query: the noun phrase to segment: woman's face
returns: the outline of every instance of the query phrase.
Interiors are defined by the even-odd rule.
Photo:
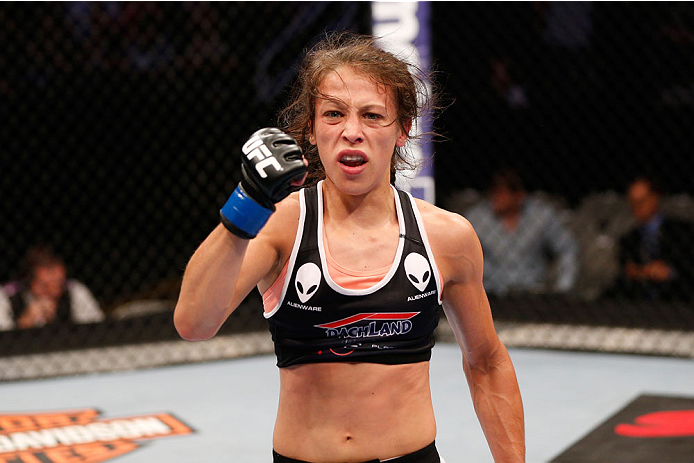
[[[389,89],[347,66],[343,66],[325,75],[318,89],[324,97],[317,99],[315,116],[310,142],[318,148],[320,158],[325,170],[327,179],[345,193],[353,195],[365,194],[379,186],[388,185],[390,180],[390,163],[396,146],[401,147],[405,145],[407,137],[396,120],[397,110]]]

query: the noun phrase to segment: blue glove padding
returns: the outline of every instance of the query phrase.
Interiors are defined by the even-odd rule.
[[[244,239],[252,239],[257,235],[274,211],[261,206],[243,191],[241,183],[239,184],[220,211],[221,221],[228,230]]]

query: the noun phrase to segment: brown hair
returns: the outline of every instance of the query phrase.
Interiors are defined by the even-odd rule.
[[[509,168],[505,168],[493,173],[488,189],[492,191],[497,189],[504,188],[512,192],[524,192],[525,188],[521,177],[517,170]]]
[[[34,279],[37,269],[41,268],[57,266],[65,267],[65,262],[57,255],[53,251],[48,245],[40,244],[30,248],[27,252],[20,267],[20,279],[28,284]]]
[[[358,72],[368,76],[391,91],[397,110],[396,120],[403,132],[407,133],[406,127],[411,123],[416,124],[418,118],[431,111],[433,107],[425,82],[431,80],[422,70],[377,46],[375,37],[347,32],[327,34],[325,38],[307,52],[292,90],[290,102],[279,114],[279,126],[297,141],[309,163],[309,171],[306,185],[312,185],[326,176],[319,158],[317,147],[310,144],[311,127],[314,122],[316,100],[321,97],[318,88],[326,74],[342,66],[349,66]],[[394,182],[396,171],[405,168],[414,168],[413,162],[409,160],[405,149],[396,146],[391,161],[391,183]],[[431,134],[423,134],[416,136],[410,136],[409,139],[420,138]]]

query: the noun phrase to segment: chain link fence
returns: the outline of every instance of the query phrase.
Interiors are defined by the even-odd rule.
[[[690,58],[694,52],[694,7],[682,3],[634,4],[607,2],[538,2],[532,3],[467,5],[452,15],[445,5],[434,5],[435,52],[447,91],[457,100],[442,116],[442,127],[450,140],[437,147],[437,188],[443,205],[468,217],[479,233],[487,259],[498,264],[499,279],[510,285],[491,284],[487,289],[502,296],[492,302],[498,318],[517,321],[692,330],[694,322],[694,257],[689,244],[694,235],[694,189],[691,180],[694,69]],[[513,196],[521,183],[526,196],[523,206],[535,228],[523,222],[500,232],[504,192]],[[653,216],[643,216],[643,202],[648,200],[663,219],[653,253],[640,242]],[[630,262],[644,264],[652,260],[666,261],[670,274],[659,278],[633,275],[628,268]],[[547,234],[542,244],[543,261],[515,262],[539,251],[527,244],[529,229],[537,246],[538,235]],[[575,273],[566,270],[570,247],[563,239],[575,245]],[[644,177],[653,188],[635,188],[634,179]],[[564,277],[571,281],[561,286],[556,279]],[[526,279],[512,275],[522,271]]]
[[[273,124],[304,50],[329,30],[371,31],[369,2],[63,3],[0,4],[0,91],[4,124],[0,125],[1,248],[0,280],[9,292],[23,283],[23,257],[36,244],[47,244],[65,261],[69,277],[87,285],[105,317],[100,323],[50,325],[0,331],[0,357],[8,364],[4,379],[82,372],[79,360],[62,370],[54,365],[72,363],[50,355],[155,345],[170,353],[177,336],[170,317],[189,255],[218,222],[218,211],[239,178],[239,145],[257,128]],[[636,225],[626,195],[629,182],[641,173],[660,179],[664,215],[694,222],[691,156],[694,95],[694,8],[687,3],[433,3],[432,8],[432,60],[446,106],[435,129],[447,139],[434,146],[438,205],[468,216],[473,208],[484,205],[493,173],[510,168],[520,176],[528,198],[552,205],[552,216],[574,238],[578,270],[570,285],[557,293],[550,283],[562,269],[548,251],[540,284],[489,295],[501,332],[513,333],[510,344],[520,345],[636,351],[633,332],[628,330],[629,348],[597,343],[555,342],[539,334],[547,326],[599,326],[603,329],[659,329],[666,333],[694,331],[694,306],[689,296],[673,301],[655,297],[630,301],[611,290],[621,277],[620,237]],[[266,330],[259,295],[252,294],[221,329],[220,339]],[[119,349],[100,360],[84,360],[91,371],[140,366],[138,355],[159,356],[143,347],[126,363]],[[246,347],[230,349],[228,345],[199,354],[175,354],[152,361],[153,365],[249,353]],[[655,339],[651,352],[690,356],[680,343]],[[672,245],[681,256],[690,256],[690,235]],[[30,360],[43,354],[53,366],[42,369]],[[245,341],[268,352],[267,339]],[[679,277],[691,277],[693,258],[688,269],[678,269]]]

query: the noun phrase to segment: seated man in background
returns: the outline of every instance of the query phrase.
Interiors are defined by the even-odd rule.
[[[39,327],[51,323],[85,323],[102,321],[105,317],[98,303],[88,288],[80,282],[67,278],[67,271],[64,262],[46,247],[40,246],[29,249],[19,279],[4,286],[5,297],[0,298],[0,329]]]
[[[578,245],[573,235],[564,225],[558,216],[558,210],[550,204],[537,198],[529,198],[520,177],[515,171],[505,170],[495,173],[490,185],[488,198],[473,207],[464,215],[472,224],[480,239],[485,257],[484,272],[484,286],[488,293],[499,295],[514,292],[551,292],[560,293],[569,291],[575,284],[579,271]],[[548,281],[551,263],[556,263],[556,279]]]
[[[692,242],[694,238],[694,224],[663,216],[660,207],[661,192],[654,180],[644,177],[638,177],[630,183],[627,193],[630,210],[637,222],[637,226],[620,238],[619,250],[621,274],[616,287],[611,291],[611,295],[637,299],[690,300],[694,291],[694,254],[691,250]]]

